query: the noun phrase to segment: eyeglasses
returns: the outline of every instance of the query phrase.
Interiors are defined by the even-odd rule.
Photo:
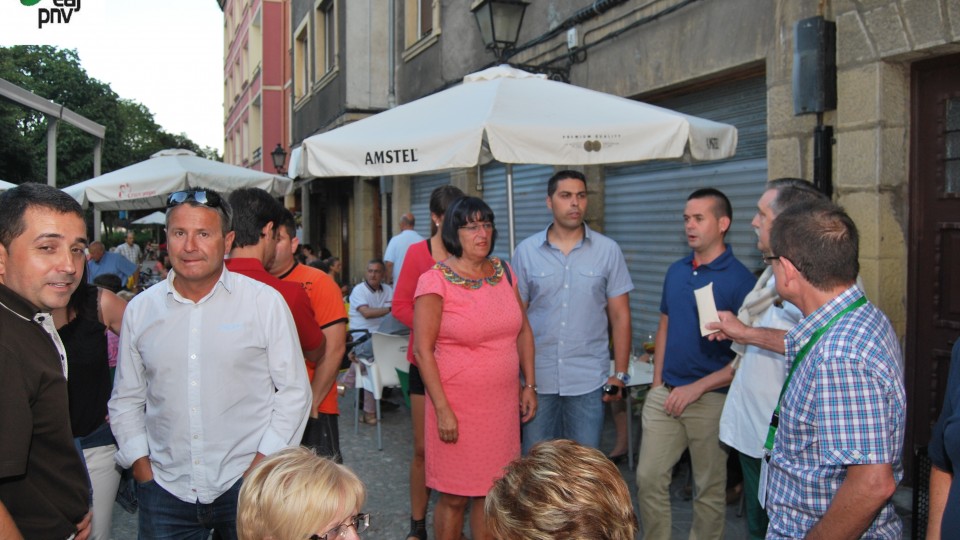
[[[491,222],[476,222],[460,227],[460,229],[464,230],[471,234],[476,234],[482,229],[487,232],[492,232],[494,229],[494,224]]]
[[[196,201],[198,203],[209,207],[216,208],[220,207],[222,203],[222,197],[217,193],[212,191],[200,190],[186,190],[172,193],[167,199],[166,208],[171,208],[190,200]]]
[[[353,527],[358,535],[369,527],[370,515],[366,513],[360,513],[348,519],[347,523],[342,524],[328,531],[322,535],[315,534],[309,537],[308,540],[333,540],[339,538],[344,538],[351,527]]]
[[[773,255],[769,256],[763,256],[762,259],[764,264],[768,265],[772,265],[772,261],[776,260],[780,260],[781,258],[780,256],[776,256]]]

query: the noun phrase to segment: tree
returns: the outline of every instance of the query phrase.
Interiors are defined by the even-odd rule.
[[[144,160],[157,151],[168,148],[186,148],[202,156],[216,158],[216,150],[201,148],[184,134],[175,135],[166,132],[155,122],[153,114],[143,105],[133,100],[120,98],[107,84],[90,77],[82,67],[76,50],[44,46],[25,45],[0,48],[0,77],[69,109],[106,127],[101,164],[103,174]],[[46,182],[46,142],[47,120],[41,113],[0,99],[0,178],[15,183],[27,181]],[[96,138],[62,121],[58,128],[57,163],[57,185],[63,187],[88,179],[93,176],[93,150]]]

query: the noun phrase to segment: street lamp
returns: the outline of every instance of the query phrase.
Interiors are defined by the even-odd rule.
[[[507,60],[516,52],[515,48],[526,9],[529,3],[524,0],[475,0],[471,10],[477,21],[481,36],[487,49],[493,51],[497,58],[499,64],[507,64],[530,72],[545,74],[552,80],[569,82],[570,64],[582,62],[585,58],[585,54],[565,54],[566,63],[562,65],[548,65],[560,59],[537,65],[511,63]]]
[[[521,0],[478,0],[471,9],[477,21],[482,38],[486,48],[493,51],[501,63],[505,63],[507,54],[506,53],[516,45],[525,12],[528,2]]]
[[[285,161],[287,156],[287,152],[283,148],[279,142],[275,149],[271,153],[272,160],[276,171],[281,174],[285,174]]]

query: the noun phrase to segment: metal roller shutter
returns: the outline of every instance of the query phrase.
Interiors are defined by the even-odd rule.
[[[528,237],[543,229],[552,222],[553,217],[546,205],[546,193],[547,181],[554,172],[553,166],[520,164],[513,167],[515,224],[516,228],[515,238],[518,244]],[[506,169],[504,164],[492,163],[482,168],[483,188],[483,199],[494,212],[498,233],[498,237],[493,254],[506,260],[510,260],[508,228],[506,188]]]
[[[411,177],[411,211],[414,215],[415,219],[415,231],[425,238],[430,238],[430,216],[429,203],[432,192],[439,187],[450,183],[450,173],[436,173],[438,174],[420,175]]]
[[[756,237],[750,223],[756,211],[756,204],[767,178],[766,145],[766,101],[765,80],[761,77],[716,86],[709,89],[656,104],[690,114],[735,125],[740,132],[736,157],[727,161],[693,164],[667,162],[630,166],[608,167],[605,171],[605,233],[618,242],[624,253],[635,287],[630,297],[634,340],[641,341],[655,332],[659,319],[659,308],[664,274],[671,263],[689,253],[683,232],[682,213],[688,195],[697,188],[714,187],[727,194],[733,207],[733,224],[727,236],[737,258],[752,270],[759,270],[762,264],[756,248]]]

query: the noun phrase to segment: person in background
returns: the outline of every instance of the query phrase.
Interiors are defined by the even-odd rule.
[[[298,244],[294,215],[285,208],[279,221],[277,251],[269,272],[283,281],[297,283],[304,288],[313,308],[316,321],[325,337],[324,353],[321,360],[315,365],[308,362],[306,366],[312,389],[311,428],[303,443],[315,449],[320,455],[342,462],[339,440],[337,391],[335,380],[345,353],[347,316],[339,288],[330,276],[309,266],[297,263],[293,255]]]
[[[927,527],[927,540],[935,540],[949,538],[949,534],[960,530],[960,482],[954,482],[955,463],[960,463],[960,340],[956,340],[952,351],[950,369],[942,410],[933,432],[927,451],[932,463],[929,484],[929,511]]]
[[[316,254],[313,248],[310,244],[300,244],[300,252],[303,259],[301,264],[310,264],[315,261],[320,260]]]
[[[329,459],[318,456],[306,448],[289,448],[264,459],[247,477],[240,491],[237,515],[238,536],[240,540],[283,540],[292,539],[333,540],[357,538],[369,525],[369,514],[360,513],[366,497],[364,485],[350,469]]]
[[[134,277],[134,286],[139,278],[139,266],[117,253],[107,252],[103,243],[98,241],[90,243],[89,250],[90,257],[87,263],[87,276],[90,284],[98,276],[102,274],[114,274],[120,277],[125,287],[129,283],[130,277]]]
[[[242,479],[263,457],[300,442],[310,411],[310,388],[292,316],[281,295],[268,285],[229,271],[222,262],[233,241],[232,212],[228,201],[213,190],[197,188],[170,194],[167,203],[168,250],[174,266],[167,279],[138,295],[128,306],[123,323],[117,377],[108,407],[111,426],[118,443],[117,464],[131,468],[138,485],[140,538],[176,537],[205,538],[213,529],[224,540],[236,539],[236,506]]]
[[[768,265],[751,292],[747,295],[737,315],[730,311],[719,311],[720,323],[708,323],[708,329],[721,330],[707,337],[712,340],[730,339],[735,343],[730,346],[737,355],[730,366],[735,372],[720,419],[720,441],[737,451],[743,473],[746,510],[750,540],[762,540],[766,535],[768,518],[758,499],[758,492],[764,441],[767,435],[769,422],[788,370],[784,353],[784,335],[803,318],[800,310],[777,294],[772,268]],[[811,184],[801,179],[784,178],[769,182],[757,205],[757,212],[751,223],[758,236],[757,246],[762,256],[769,253],[770,232],[775,219],[784,209],[803,202],[827,199]]]
[[[542,441],[534,446],[527,455],[512,462],[505,468],[503,476],[495,482],[486,499],[485,510],[488,527],[493,537],[499,540],[634,540],[639,529],[629,490],[618,469],[598,450],[564,439]]]
[[[342,262],[338,257],[331,256],[325,260],[329,269],[328,274],[333,280],[339,284],[341,284]]]
[[[799,308],[805,317],[785,335],[786,358],[792,367],[769,427],[774,436],[766,439],[769,479],[764,497],[770,521],[766,538],[902,538],[902,525],[891,498],[903,476],[902,449],[906,416],[906,403],[899,341],[888,318],[868,300],[856,282],[859,271],[859,240],[856,225],[840,207],[826,201],[798,204],[783,211],[774,222],[770,239],[770,253],[763,258],[772,266],[778,294]]]
[[[114,380],[119,350],[119,329],[113,331],[108,324],[104,331],[107,339],[107,355],[111,388]],[[113,293],[126,304],[132,298],[132,294],[128,291],[123,290],[119,277],[112,274],[103,274],[94,280],[95,285]],[[131,296],[124,296],[129,293]]]
[[[496,238],[493,211],[480,198],[466,197],[455,201],[446,212],[441,237],[450,257],[422,275],[418,283],[414,312],[414,350],[428,397],[425,415],[426,484],[440,492],[434,520],[437,540],[460,540],[466,506],[470,505],[472,540],[490,539],[483,515],[484,498],[504,466],[520,454],[520,424],[534,417],[537,407],[533,337],[511,268],[492,255]]]
[[[732,209],[728,197],[714,188],[703,188],[689,194],[683,212],[684,232],[692,253],[669,266],[665,277],[660,308],[660,318],[655,340],[655,359],[652,386],[645,399],[642,414],[642,436],[637,468],[638,505],[645,536],[650,540],[665,540],[671,537],[671,504],[669,494],[671,471],[685,450],[689,449],[695,487],[691,539],[723,538],[728,451],[719,441],[719,419],[733,373],[729,365],[734,356],[727,342],[711,341],[702,335],[695,290],[710,286],[716,310],[737,311],[757,279],[735,256],[732,247],[724,241],[732,223]]]
[[[122,256],[134,264],[139,265],[142,260],[142,254],[141,249],[135,241],[135,235],[133,231],[127,231],[125,238],[125,242],[116,247],[116,253]]]
[[[547,181],[545,203],[552,213],[553,221],[545,229],[521,242],[517,247],[512,261],[517,271],[520,294],[528,311],[536,343],[536,377],[539,414],[523,427],[525,452],[537,442],[557,438],[570,439],[595,448],[599,447],[604,415],[604,402],[621,401],[621,391],[629,381],[629,357],[631,346],[631,316],[629,308],[629,292],[634,288],[622,251],[616,242],[590,228],[585,222],[588,201],[586,177],[578,171],[564,170],[556,173]],[[614,375],[611,371],[609,343],[613,344]],[[613,390],[612,394],[603,392],[605,386]]]
[[[404,264],[397,283],[391,310],[394,317],[409,328],[413,328],[414,310],[414,295],[420,276],[440,261],[446,260],[449,255],[443,243],[440,233],[446,210],[456,200],[466,195],[461,190],[451,185],[445,185],[434,189],[429,200],[431,223],[431,238],[410,247],[404,260]],[[424,452],[424,425],[425,389],[414,355],[414,335],[411,331],[407,356],[409,363],[409,392],[413,433],[413,452],[409,476],[411,515],[410,531],[406,540],[427,540],[426,517],[430,490],[425,485]]]
[[[226,269],[251,278],[271,286],[282,295],[293,317],[303,355],[307,362],[314,364],[323,356],[324,336],[314,318],[314,313],[308,297],[299,284],[283,282],[266,271],[273,262],[277,252],[278,224],[285,208],[265,190],[258,188],[241,188],[231,192],[228,198],[231,208],[235,209],[232,222],[234,237],[229,258],[225,260]]]
[[[393,285],[398,281],[406,253],[411,245],[424,240],[414,229],[415,223],[415,216],[411,213],[406,213],[401,217],[399,225],[400,232],[389,241],[384,254],[384,260],[386,264],[386,283]]]
[[[66,351],[56,331],[51,313],[68,305],[72,295],[82,282],[86,233],[82,209],[75,200],[56,188],[44,184],[26,183],[0,194],[0,363],[0,435],[0,539],[73,538],[85,540],[91,532],[90,489],[81,457],[74,444],[69,415]]]
[[[107,419],[107,403],[110,397],[113,381],[110,359],[110,337],[119,334],[126,303],[110,290],[83,281],[72,295],[67,306],[53,310],[53,319],[67,354],[69,410],[71,428],[77,444],[82,451],[92,489],[93,513],[90,540],[109,540],[111,536],[112,512],[120,480],[120,470],[115,462],[117,447]],[[120,279],[110,273],[97,277],[96,283],[111,275],[117,286]]]
[[[367,264],[365,280],[354,287],[349,300],[349,324],[350,332],[361,331],[374,332],[378,330],[382,322],[391,310],[391,305],[394,293],[393,289],[383,281],[385,274],[385,267],[383,261],[379,259],[372,259]],[[368,390],[364,390],[364,407],[363,423],[377,425],[375,396]]]

